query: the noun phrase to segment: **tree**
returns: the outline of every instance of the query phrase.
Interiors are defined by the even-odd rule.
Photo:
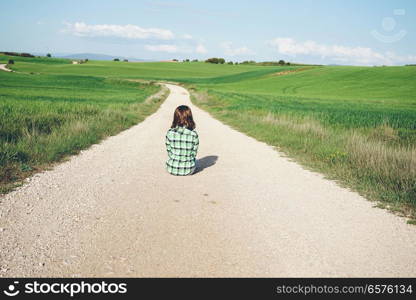
[[[191,61],[193,62],[198,62],[198,59],[194,59],[194,60]]]
[[[128,62],[128,59],[125,59],[122,61],[127,62]]]
[[[117,61],[117,62],[121,60],[118,58],[114,58],[113,61]]]
[[[225,62],[225,59],[223,58],[219,58],[213,57],[215,58],[210,58],[205,61],[207,63],[222,64],[226,63]]]
[[[242,64],[256,64],[256,62],[252,60],[248,61],[244,61],[240,63]]]
[[[14,60],[10,59],[8,60],[8,64],[14,64]]]
[[[230,61],[226,64],[233,65],[233,63],[234,62]]]
[[[278,63],[280,65],[285,65],[285,61],[283,60],[279,60]]]
[[[205,61],[206,63],[210,63],[217,64],[219,63],[218,58],[213,57],[215,58],[210,58]]]
[[[49,53],[46,55],[49,59],[51,56],[51,54]]]

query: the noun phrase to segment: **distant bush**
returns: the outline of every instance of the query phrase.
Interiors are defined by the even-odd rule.
[[[35,56],[28,53],[24,53],[10,52],[1,52],[5,55],[12,56],[30,57],[35,57]]]
[[[172,61],[178,62],[178,59],[172,59]]]
[[[25,57],[35,57],[35,56],[28,53],[21,53],[20,56]]]
[[[50,58],[51,56],[51,54],[49,52],[46,56]]]
[[[287,65],[291,65],[291,63],[289,62],[285,62],[282,60],[278,61],[266,61],[257,63],[257,65],[268,66],[278,66]]]
[[[125,59],[122,61],[127,62],[128,62],[128,59]]]
[[[235,64],[231,61],[230,60],[227,64],[231,65]]]
[[[219,64],[223,64],[225,63],[225,59],[223,58],[219,58],[213,57],[215,58],[210,58],[204,61],[207,63]]]
[[[193,62],[198,62],[198,59],[194,59],[194,60],[191,61]]]
[[[256,62],[252,60],[248,61],[244,61],[240,63],[242,64],[256,64]]]
[[[114,58],[113,61],[120,61],[120,59],[118,58]]]
[[[219,64],[218,63],[218,58],[210,58],[204,61],[207,63]]]
[[[14,64],[14,60],[10,59],[8,60],[8,64]]]

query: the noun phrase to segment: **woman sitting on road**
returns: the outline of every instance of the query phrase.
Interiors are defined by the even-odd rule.
[[[191,110],[187,105],[182,105],[176,108],[171,128],[168,131],[166,135],[166,145],[169,158],[166,164],[167,170],[170,174],[182,176],[194,174],[196,167],[196,158],[199,142],[198,134],[195,130],[195,125]]]

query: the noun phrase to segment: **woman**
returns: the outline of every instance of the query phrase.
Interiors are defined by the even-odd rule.
[[[195,170],[196,155],[197,153],[199,142],[198,134],[195,130],[195,124],[192,115],[191,109],[187,105],[182,105],[176,108],[171,128],[168,131],[166,135],[166,145],[169,158],[166,164],[167,170],[171,175],[184,176],[193,174]]]

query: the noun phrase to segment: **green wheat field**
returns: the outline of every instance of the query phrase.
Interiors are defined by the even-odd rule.
[[[212,64],[201,62],[164,62],[146,63],[95,61],[74,65],[70,60],[41,57],[31,58],[0,55],[0,64],[12,59],[16,63],[8,66],[16,72],[0,72],[0,184],[2,192],[7,192],[24,178],[70,155],[141,121],[148,115],[156,111],[166,94],[147,102],[149,96],[158,92],[160,88],[155,81],[167,81],[180,83],[190,90],[194,103],[225,123],[261,141],[268,143],[306,167],[320,172],[376,202],[378,206],[387,208],[415,220],[416,213],[416,67],[282,66]],[[128,81],[140,78],[140,82]]]

